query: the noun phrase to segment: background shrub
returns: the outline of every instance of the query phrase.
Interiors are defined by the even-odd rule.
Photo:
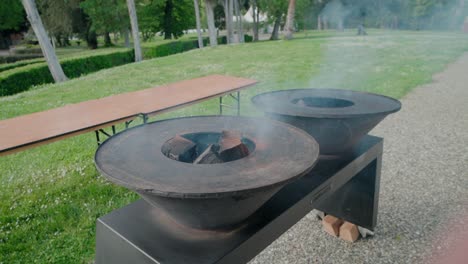
[[[21,92],[28,90],[31,86],[54,82],[46,63],[44,62],[34,64],[5,71],[0,74],[0,96],[12,95]],[[92,56],[67,59],[61,62],[62,67],[68,78],[73,78],[96,71],[133,62],[134,60],[134,55],[133,50],[124,51]]]
[[[1,56],[0,59],[0,63],[13,63],[18,61],[29,60],[39,58],[43,58],[42,54],[22,54],[20,55],[15,55]],[[2,71],[1,69],[4,68],[2,64],[1,66],[0,64],[0,71]],[[23,65],[30,64],[28,63],[27,63]]]
[[[54,82],[46,63],[38,59],[37,61],[29,61],[24,64],[6,65],[0,65],[0,96],[11,95],[28,90],[32,86]],[[85,74],[133,62],[134,60],[134,54],[133,50],[126,50],[124,51],[117,51],[104,54],[64,59],[60,63],[65,73],[68,78],[75,78]],[[184,40],[171,42],[151,47],[143,48],[144,59],[147,59],[166,56],[183,52],[198,48],[198,43],[197,39]],[[223,37],[218,38],[218,44],[222,45],[227,43],[227,39],[224,35]],[[245,35],[245,42],[251,42],[253,37]],[[203,38],[204,46],[208,46],[209,42],[208,38]]]

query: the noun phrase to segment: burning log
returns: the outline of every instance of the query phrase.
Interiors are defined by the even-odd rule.
[[[172,159],[183,162],[192,162],[196,154],[196,144],[190,140],[187,139],[177,134],[174,138],[170,139],[167,143],[163,145],[162,150],[163,154]]]
[[[242,137],[240,131],[224,131],[223,129],[219,142],[219,154],[221,158],[224,162],[227,162],[239,159],[245,157],[249,155],[249,151],[246,145],[242,141]]]
[[[197,145],[198,142],[190,140],[179,135],[176,136],[167,142],[162,148],[163,154],[172,159],[178,161],[196,164],[214,164],[232,161],[246,157],[249,153],[249,149],[242,141],[242,137],[240,131],[222,131],[221,136],[217,142],[210,142],[211,144],[203,150],[203,145]]]
[[[224,162],[220,157],[218,153],[219,147],[218,145],[211,144],[197,157],[193,163],[194,164],[211,164],[222,163]]]

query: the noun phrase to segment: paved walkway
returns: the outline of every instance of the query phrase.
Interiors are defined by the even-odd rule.
[[[400,112],[388,117],[371,133],[385,138],[378,222],[375,237],[370,239],[362,239],[353,244],[336,239],[324,233],[321,228],[321,223],[309,214],[252,261],[252,263],[426,263],[432,254],[439,254],[454,245],[454,235],[468,229],[468,52],[441,73],[434,76],[434,83],[418,87],[402,99],[403,108]]]

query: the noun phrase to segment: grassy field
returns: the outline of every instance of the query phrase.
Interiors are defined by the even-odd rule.
[[[355,37],[352,33],[319,35],[313,33],[299,34],[294,41],[280,41],[224,46],[202,49],[105,70],[56,85],[47,85],[13,96],[0,98],[0,119],[3,119],[118,93],[142,89],[161,84],[212,74],[226,74],[257,79],[260,84],[242,94],[243,115],[259,115],[250,104],[250,97],[262,91],[281,89],[313,87],[334,87],[375,92],[399,98],[418,85],[429,82],[433,73],[440,71],[448,64],[468,49],[468,36],[459,34],[371,31],[368,37]],[[95,240],[95,222],[97,218],[138,198],[129,191],[109,183],[99,176],[93,164],[93,155],[96,149],[94,134],[89,133],[83,135],[0,158],[0,263],[88,263],[93,259]],[[158,118],[217,113],[217,99],[183,109]]]

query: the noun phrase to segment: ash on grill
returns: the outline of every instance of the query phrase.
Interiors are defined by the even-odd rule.
[[[162,150],[163,154],[172,159],[183,162],[197,164],[214,164],[232,161],[243,158],[249,155],[249,149],[242,141],[242,135],[239,131],[231,130],[229,131],[223,130],[219,139],[218,142],[214,142],[203,149],[192,141],[180,135],[177,135],[164,144]]]

